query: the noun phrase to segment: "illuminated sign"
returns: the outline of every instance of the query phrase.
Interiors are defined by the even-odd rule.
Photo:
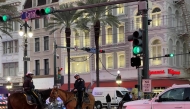
[[[175,75],[180,75],[180,71],[176,71],[172,69],[168,69],[168,74]]]
[[[163,70],[159,70],[157,71],[149,71],[149,75],[156,74],[165,74],[165,71]]]

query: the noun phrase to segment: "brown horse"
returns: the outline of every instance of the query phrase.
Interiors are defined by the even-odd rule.
[[[63,100],[64,104],[67,109],[75,109],[77,104],[77,99],[74,93],[65,91],[57,88],[53,88],[51,93],[50,96],[50,102],[55,101],[56,98],[59,97]],[[88,93],[89,96],[88,97],[90,102],[89,103],[83,102],[82,107],[82,109],[94,109],[95,98],[94,97],[92,94]]]
[[[35,104],[30,105],[27,103],[25,95],[24,96],[23,92],[16,92],[12,94],[8,97],[8,109],[39,109],[39,107]],[[51,92],[51,89],[46,89],[48,90],[39,91],[40,95],[41,93],[42,103],[46,104],[45,103],[46,99],[48,98]],[[41,107],[40,109],[42,109]]]

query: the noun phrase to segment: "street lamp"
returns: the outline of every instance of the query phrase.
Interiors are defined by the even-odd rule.
[[[7,88],[9,92],[8,93],[10,93],[10,89],[12,88],[12,85],[10,81],[11,81],[11,78],[9,77],[7,77],[7,83],[6,88]],[[8,94],[8,95],[9,95],[10,94]]]
[[[24,55],[23,59],[24,63],[24,77],[27,73],[27,61],[31,60],[30,59],[27,55],[27,45],[28,41],[27,43],[27,37],[32,37],[33,35],[32,31],[32,27],[27,24],[27,21],[24,21],[26,22],[22,25],[20,25],[20,31],[18,32],[20,36],[24,36]],[[28,33],[27,28],[29,28],[30,29]],[[24,27],[24,32],[22,28]]]
[[[118,69],[117,74],[118,74],[116,78],[116,82],[120,88],[120,84],[122,83],[120,72]]]

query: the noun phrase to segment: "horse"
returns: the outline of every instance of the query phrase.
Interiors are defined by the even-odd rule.
[[[58,98],[56,97],[60,97],[64,103],[64,104],[66,108],[67,109],[75,109],[77,104],[77,99],[75,93],[65,91],[57,88],[53,88],[51,93],[50,96],[49,101],[51,102],[56,101],[54,100]],[[88,98],[89,102],[83,102],[82,105],[82,109],[94,109],[95,98],[94,97],[92,94],[88,93]]]
[[[16,92],[12,94],[8,97],[8,109],[40,109],[40,107],[36,104],[28,104],[26,98],[26,97],[23,92]],[[43,90],[39,91],[41,90],[38,91],[41,96],[42,100],[43,105],[44,104],[46,103],[46,99],[48,98],[50,94],[52,89],[46,89],[48,90]]]

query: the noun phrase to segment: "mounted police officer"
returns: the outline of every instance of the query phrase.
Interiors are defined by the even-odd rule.
[[[74,84],[74,88],[73,91],[78,93],[77,107],[78,105],[80,109],[82,106],[82,99],[83,93],[85,90],[85,81],[81,78],[80,77],[78,74],[75,74],[74,77],[76,80]]]
[[[32,95],[34,98],[35,96],[35,98],[40,105],[41,108],[42,105],[40,98],[39,100],[38,94],[34,92],[35,87],[33,83],[33,80],[32,79],[34,74],[32,72],[28,72],[25,77],[25,79],[23,84],[23,88],[26,93]]]

